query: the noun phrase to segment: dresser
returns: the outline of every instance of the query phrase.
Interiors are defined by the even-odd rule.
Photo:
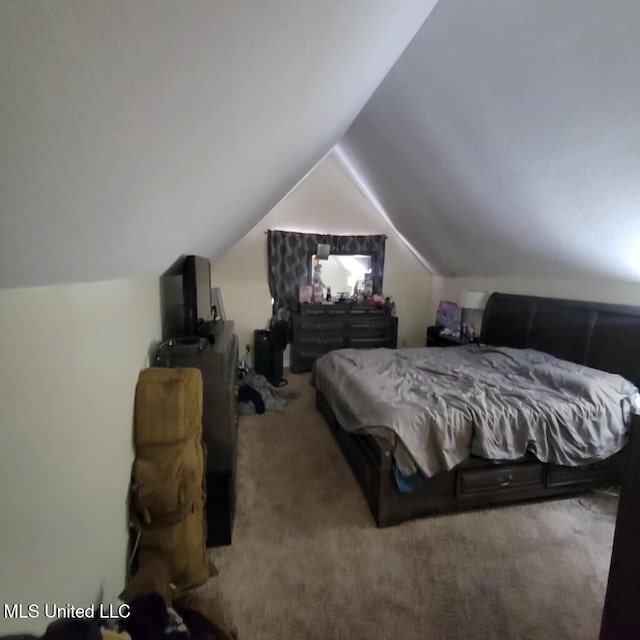
[[[158,348],[155,365],[162,367],[193,367],[201,370],[203,382],[203,441],[207,449],[205,482],[207,498],[206,506],[208,530],[207,547],[230,544],[235,506],[235,479],[237,428],[236,394],[238,363],[238,343],[234,331],[234,323],[230,321],[219,321],[212,327],[213,343],[204,338],[194,344],[185,344],[178,341],[165,342]]]
[[[353,304],[337,303],[324,305],[318,304],[302,304],[299,310],[291,313],[292,333],[290,352],[290,367],[292,372],[298,373],[310,370],[315,359],[332,350],[344,348],[355,348],[366,349],[384,347],[397,348],[397,336],[398,318],[390,315],[386,309],[367,304]]]

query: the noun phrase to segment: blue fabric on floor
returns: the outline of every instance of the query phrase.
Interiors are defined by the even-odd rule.
[[[403,476],[394,462],[393,468],[395,480],[399,491],[402,493],[411,493],[420,487],[425,481],[424,475],[419,471],[418,471],[408,476]]]

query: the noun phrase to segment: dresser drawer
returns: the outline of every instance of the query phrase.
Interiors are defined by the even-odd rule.
[[[340,316],[344,317],[353,316],[383,316],[387,313],[385,309],[366,303],[358,304],[336,303],[334,304],[301,304],[298,313],[301,317],[318,316]]]
[[[349,329],[350,335],[355,338],[364,337],[389,336],[391,332],[389,322],[382,318],[382,322],[377,322],[351,321]]]
[[[369,305],[302,305],[299,312],[292,312],[292,338],[290,354],[290,367],[295,374],[311,369],[314,359],[331,351],[344,348],[367,349],[383,347],[395,348],[397,344],[397,318],[389,316],[385,310]]]
[[[610,478],[613,484],[621,479],[624,468],[624,451],[623,451],[601,462],[573,467],[550,464],[548,465],[547,486],[563,486],[593,481],[602,478],[603,482]]]
[[[354,305],[350,311],[351,316],[385,316],[388,314],[384,308],[364,306],[360,307]]]
[[[393,323],[390,317],[386,315],[381,316],[367,316],[353,317],[349,318],[350,326],[360,329],[371,327],[382,327],[386,329]]]
[[[345,329],[345,322],[339,318],[329,318],[325,316],[317,318],[301,319],[296,327],[301,336],[311,333],[315,334],[323,332],[326,333],[343,333]]]
[[[493,468],[488,468],[464,471],[459,471],[457,477],[457,497],[470,497],[485,494],[492,494],[497,492],[517,490],[526,488],[543,487],[545,483],[545,469],[543,465],[534,463],[521,465],[500,465]]]
[[[344,334],[324,335],[302,334],[296,342],[297,346],[302,350],[307,350],[311,349],[320,350],[324,349],[325,351],[343,348],[344,344]]]

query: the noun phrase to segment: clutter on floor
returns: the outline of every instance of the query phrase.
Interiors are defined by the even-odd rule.
[[[284,411],[290,401],[298,396],[298,392],[289,390],[285,391],[270,384],[265,376],[254,372],[249,371],[244,378],[242,383],[238,389],[238,413],[241,415],[262,414],[266,411]]]

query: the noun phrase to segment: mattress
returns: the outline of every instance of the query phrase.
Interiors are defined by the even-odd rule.
[[[419,470],[427,477],[452,468],[471,455],[496,460],[515,460],[530,452],[543,462],[575,466],[602,460],[618,452],[626,444],[631,412],[640,410],[640,395],[637,388],[623,377],[563,360],[537,350],[468,345],[462,347],[409,349],[337,350],[323,356],[314,363],[312,381],[328,401],[342,427],[353,433],[362,431],[384,438],[393,444],[397,467],[404,476]]]

